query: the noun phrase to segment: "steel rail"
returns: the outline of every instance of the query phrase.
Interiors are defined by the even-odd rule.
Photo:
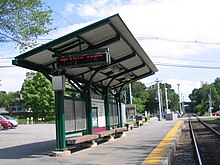
[[[202,161],[198,147],[195,137],[191,122],[190,118],[189,120],[189,122],[190,132],[192,137],[193,143],[195,148],[198,161],[199,165],[202,165]]]
[[[220,133],[213,128],[211,127],[206,123],[197,117],[198,121],[200,121],[204,126],[208,128],[216,134],[216,135],[220,136]]]

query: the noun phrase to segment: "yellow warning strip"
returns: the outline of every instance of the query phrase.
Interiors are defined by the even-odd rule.
[[[158,145],[149,155],[142,163],[141,165],[158,165],[162,157],[165,156],[165,153],[169,145],[170,145],[174,138],[177,133],[177,132],[179,128],[183,122],[182,120],[179,120],[171,130],[166,136]]]

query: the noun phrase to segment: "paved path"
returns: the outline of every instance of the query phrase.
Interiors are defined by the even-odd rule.
[[[124,164],[140,164],[151,152],[160,142],[172,128],[175,125],[176,121],[157,121],[157,118],[151,118],[151,122],[145,126],[138,128],[136,128],[131,131],[127,132],[126,137],[122,137],[112,141],[100,144],[96,147],[82,150],[72,153],[71,156],[65,157],[49,157],[48,155],[55,147],[55,125],[20,125],[15,129],[0,132],[0,164],[3,165],[13,164],[32,165],[51,165],[69,164],[86,165],[101,165]]]

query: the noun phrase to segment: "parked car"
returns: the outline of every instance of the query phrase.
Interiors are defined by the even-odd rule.
[[[3,116],[4,118],[11,123],[12,127],[17,127],[18,125],[18,120],[10,116],[4,115]]]
[[[0,132],[3,128],[3,127],[0,121]]]
[[[3,129],[8,129],[12,127],[11,123],[8,121],[2,116],[0,116],[0,122],[3,127]]]
[[[215,111],[217,112],[213,112],[212,115],[215,116],[220,116],[220,111]]]

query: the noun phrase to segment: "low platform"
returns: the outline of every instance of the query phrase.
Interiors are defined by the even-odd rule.
[[[126,138],[117,138],[112,142],[102,143],[94,148],[88,148],[78,151],[77,151],[66,157],[56,157],[58,158],[49,157],[48,155],[56,146],[54,138],[55,137],[54,130],[55,129],[54,125],[20,125],[18,129],[13,129],[9,131],[1,131],[1,137],[7,140],[0,142],[0,153],[1,165],[16,164],[48,164],[59,165],[62,161],[62,164],[89,164],[94,165],[98,164],[101,165],[124,164],[142,164],[152,152],[161,142],[166,143],[171,138],[169,133],[170,131],[174,134],[173,128],[176,127],[177,120],[169,121],[163,120],[159,122],[157,117],[149,119],[151,120],[147,125],[137,128],[135,128],[131,131],[126,132]],[[165,157],[169,152],[170,147],[164,145],[160,147],[165,151]],[[71,143],[80,143],[82,139],[69,139]],[[163,156],[159,159],[166,163],[169,158],[167,159]],[[56,153],[57,156],[60,156],[60,153]],[[91,139],[96,138],[98,135],[95,136]],[[15,138],[20,140],[14,140]],[[171,141],[170,145],[172,145]]]

